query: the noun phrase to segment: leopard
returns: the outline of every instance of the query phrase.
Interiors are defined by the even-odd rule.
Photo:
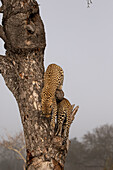
[[[72,122],[71,117],[71,115],[73,108],[75,105],[71,105],[71,104],[68,99],[64,98],[63,99],[62,101],[58,103],[57,110],[57,127],[56,136],[58,136],[62,137],[62,134],[65,140],[68,138],[69,133],[69,129]]]
[[[57,112],[57,104],[55,94],[57,89],[58,90],[62,90],[63,82],[64,78],[64,74],[63,69],[59,66],[55,64],[50,64],[47,68],[45,73],[44,74],[44,86],[42,90],[41,96],[42,112],[46,117],[51,117],[51,126],[54,127],[55,127],[55,123]]]

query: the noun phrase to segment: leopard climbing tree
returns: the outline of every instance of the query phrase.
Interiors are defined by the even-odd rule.
[[[66,113],[66,109],[67,105],[62,107],[62,100],[64,100],[64,93],[61,88],[56,87],[54,90],[54,102],[52,99],[51,109],[51,113],[43,114],[42,107],[43,104],[41,102],[43,97],[42,90],[45,86],[44,81],[44,52],[46,44],[44,26],[40,16],[38,3],[34,0],[1,0],[2,4],[0,11],[3,15],[2,23],[0,26],[0,36],[4,42],[4,47],[6,50],[6,56],[0,55],[0,71],[5,81],[6,85],[10,90],[13,94],[18,104],[19,109],[24,132],[26,147],[26,170],[42,170],[46,169],[50,170],[55,169],[63,169],[68,149],[69,140],[68,139],[68,133],[62,134],[61,129],[65,131],[65,126],[67,132],[74,118],[74,116],[78,109],[77,107]],[[58,115],[57,106],[59,106],[64,109],[61,114],[65,116],[65,120],[63,119],[58,123],[57,119]],[[58,130],[58,129],[60,129],[60,136]],[[46,105],[47,100],[43,105]],[[69,120],[69,125],[66,124]],[[71,115],[69,116],[67,120],[67,115]],[[64,138],[66,139],[64,144]],[[61,79],[61,84],[63,83]]]

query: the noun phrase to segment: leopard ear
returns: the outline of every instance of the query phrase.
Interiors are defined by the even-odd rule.
[[[75,106],[75,104],[73,104],[72,106],[71,104],[72,110],[73,110]]]

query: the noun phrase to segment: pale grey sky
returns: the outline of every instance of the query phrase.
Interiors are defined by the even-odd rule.
[[[86,0],[45,0],[39,0],[40,6],[41,14],[45,27],[46,33],[47,45],[45,53],[45,64],[46,68],[50,63],[55,63],[61,66],[64,70],[64,85],[63,89],[65,93],[65,97],[69,99],[72,104],[76,103],[75,104],[80,106],[79,112],[78,112],[74,121],[71,127],[70,134],[70,138],[77,137],[80,139],[86,132],[106,123],[111,124],[113,123],[113,56],[113,1],[109,0],[109,2],[106,0],[93,0],[93,5],[88,9],[86,4]],[[3,134],[3,129],[7,129],[12,134],[18,131],[22,127],[18,109],[17,104],[13,96],[9,91],[4,84],[2,77],[0,77],[0,134]],[[0,52],[2,55],[4,53],[2,40],[0,42],[1,45]]]

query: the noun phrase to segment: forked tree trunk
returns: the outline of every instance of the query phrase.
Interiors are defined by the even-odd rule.
[[[54,135],[53,131],[50,130],[50,120],[44,117],[43,117],[41,109],[41,92],[43,87],[44,65],[44,50],[46,45],[44,28],[39,12],[39,6],[35,0],[2,0],[2,7],[0,8],[0,12],[3,13],[3,19],[2,24],[0,27],[0,37],[5,41],[6,56],[0,56],[0,72],[4,78],[5,82],[7,86],[16,98],[19,108],[24,131],[26,145],[27,161],[26,169],[31,170],[48,170],[52,169],[59,170],[63,169],[66,155],[67,155],[67,145],[62,145],[63,139],[58,137]],[[63,97],[63,92],[57,94]]]

